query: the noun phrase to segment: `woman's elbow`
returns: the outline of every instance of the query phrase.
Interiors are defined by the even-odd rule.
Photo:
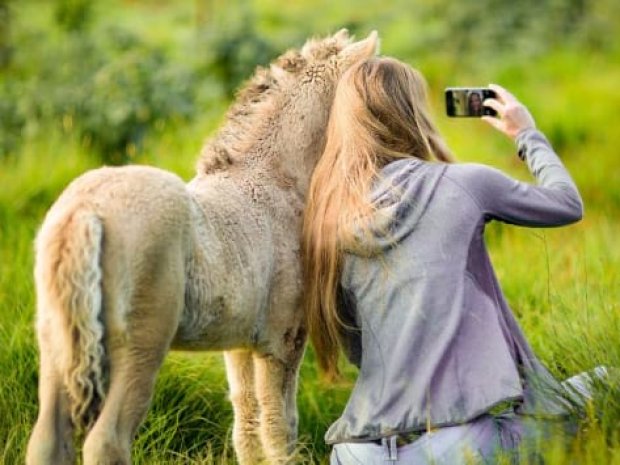
[[[564,211],[564,217],[566,224],[570,224],[575,223],[579,221],[583,218],[584,214],[584,206],[583,201],[581,197],[578,192],[574,192],[574,194],[567,198],[567,200]]]

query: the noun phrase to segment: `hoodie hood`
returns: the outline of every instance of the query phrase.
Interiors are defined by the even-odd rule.
[[[367,230],[358,229],[356,236],[356,247],[349,252],[363,255],[379,253],[383,250],[393,247],[405,238],[416,226],[423,215],[447,166],[443,163],[425,161],[415,158],[408,158],[394,161],[385,166],[380,172],[377,180],[371,190],[371,199],[377,210]]]

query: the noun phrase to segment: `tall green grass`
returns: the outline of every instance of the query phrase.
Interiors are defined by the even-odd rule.
[[[416,41],[415,27],[400,19],[395,9],[385,12],[385,6],[367,0],[353,18],[350,8],[323,1],[326,11],[302,1],[283,8],[278,1],[255,2],[258,28],[284,48],[299,43],[303,26],[321,34],[352,23],[378,27],[383,37],[383,54],[394,54],[420,68],[429,78],[431,98],[440,128],[460,160],[490,163],[522,179],[531,179],[510,142],[479,121],[450,120],[443,116],[442,89],[448,85],[484,84],[490,80],[506,86],[526,102],[574,176],[584,198],[586,213],[582,222],[562,229],[528,229],[496,224],[488,225],[486,240],[502,287],[534,350],[559,379],[599,365],[620,367],[620,187],[618,120],[620,69],[616,55],[584,55],[578,49],[558,48],[530,59],[500,59],[468,67],[441,54],[414,54],[406,41]],[[35,302],[32,274],[33,239],[48,207],[71,179],[99,164],[97,156],[70,129],[40,128],[35,136],[26,137],[19,151],[0,161],[0,462],[9,465],[23,463],[26,442],[36,416],[37,357],[33,321]],[[231,438],[232,410],[228,402],[224,368],[220,354],[171,354],[164,363],[156,388],[152,406],[133,447],[136,464],[234,464]],[[581,422],[580,435],[569,450],[548,445],[543,449],[549,464],[620,465],[620,382],[616,376],[607,384],[597,384],[594,398]],[[326,463],[329,451],[321,437],[343,408],[356,373],[347,366],[345,380],[329,384],[319,376],[312,350],[308,350],[302,368],[299,394],[300,422],[300,463]],[[154,130],[144,141],[144,149],[133,160],[171,170],[189,180],[203,139],[219,124],[227,103],[215,100],[199,119],[182,124],[172,123]],[[188,6],[167,6],[162,2],[134,2],[110,6],[109,19],[137,29],[153,42],[162,41],[172,47],[188,34],[185,24],[193,19]],[[25,6],[36,22],[45,22],[31,2]]]
[[[557,377],[562,378],[598,365],[620,366],[620,335],[618,271],[620,267],[620,250],[616,238],[620,219],[605,209],[589,207],[582,223],[558,230],[535,230],[491,224],[486,235],[495,267],[508,299],[519,318],[535,350]],[[68,181],[97,163],[83,153],[79,143],[54,135],[47,140],[31,144],[19,157],[3,163],[0,173],[0,213],[2,220],[0,227],[0,393],[0,456],[7,465],[23,461],[24,448],[37,411],[36,391],[37,365],[33,326],[32,241],[45,210]],[[158,381],[153,405],[135,443],[135,463],[201,463],[208,464],[233,463],[231,440],[232,411],[228,402],[223,365],[218,354],[173,354],[168,357]],[[301,446],[305,458],[319,463],[329,453],[321,438],[329,423],[335,419],[343,407],[354,376],[354,370],[349,369],[347,378],[336,385],[325,384],[318,375],[313,355],[310,350],[303,364],[299,397]],[[620,463],[618,430],[620,392],[617,383],[612,389],[601,385],[589,418],[584,418],[584,431],[571,455],[576,464]],[[195,149],[193,143],[179,149],[169,164],[185,163],[182,172],[189,176]],[[170,136],[163,134],[161,146],[173,153],[175,139],[184,140],[184,129],[176,128]],[[155,163],[166,156],[154,149],[143,158]],[[551,463],[568,463],[558,448],[549,452],[554,458]],[[447,138],[458,137],[459,127],[447,129]],[[195,133],[191,126],[186,132]]]

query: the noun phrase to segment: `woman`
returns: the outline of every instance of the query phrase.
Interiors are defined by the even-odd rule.
[[[492,219],[525,226],[560,226],[578,221],[582,215],[582,201],[573,181],[525,107],[501,86],[491,86],[498,96],[483,103],[497,111],[499,118],[482,118],[517,142],[518,152],[538,181],[536,186],[514,180],[493,168],[477,164],[456,164],[431,119],[427,110],[425,83],[419,72],[393,59],[376,57],[351,68],[340,81],[330,116],[326,147],[312,178],[304,224],[304,250],[307,286],[306,303],[309,329],[321,369],[335,375],[340,347],[361,370],[343,415],[327,430],[326,441],[333,445],[332,464],[434,463],[456,465],[476,457],[488,460],[498,452],[509,452],[554,423],[539,418],[564,418],[567,408],[558,393],[561,388],[531,351],[500,290],[483,241],[484,225]]]
[[[482,104],[482,98],[479,92],[471,91],[468,97],[468,103],[469,115],[476,116],[482,116],[483,105]]]

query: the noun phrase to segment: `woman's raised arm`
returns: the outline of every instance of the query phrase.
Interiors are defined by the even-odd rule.
[[[497,85],[489,85],[497,93],[497,98],[485,100],[484,104],[496,110],[499,118],[486,117],[481,118],[517,142],[519,157],[526,161],[529,169],[537,181],[536,185],[519,181],[510,177],[498,170],[488,166],[477,164],[454,165],[451,169],[460,180],[460,184],[472,195],[485,215],[509,223],[530,226],[558,226],[572,223],[581,219],[583,215],[583,203],[577,188],[570,175],[544,135],[536,129],[534,120],[528,110],[508,91]]]

